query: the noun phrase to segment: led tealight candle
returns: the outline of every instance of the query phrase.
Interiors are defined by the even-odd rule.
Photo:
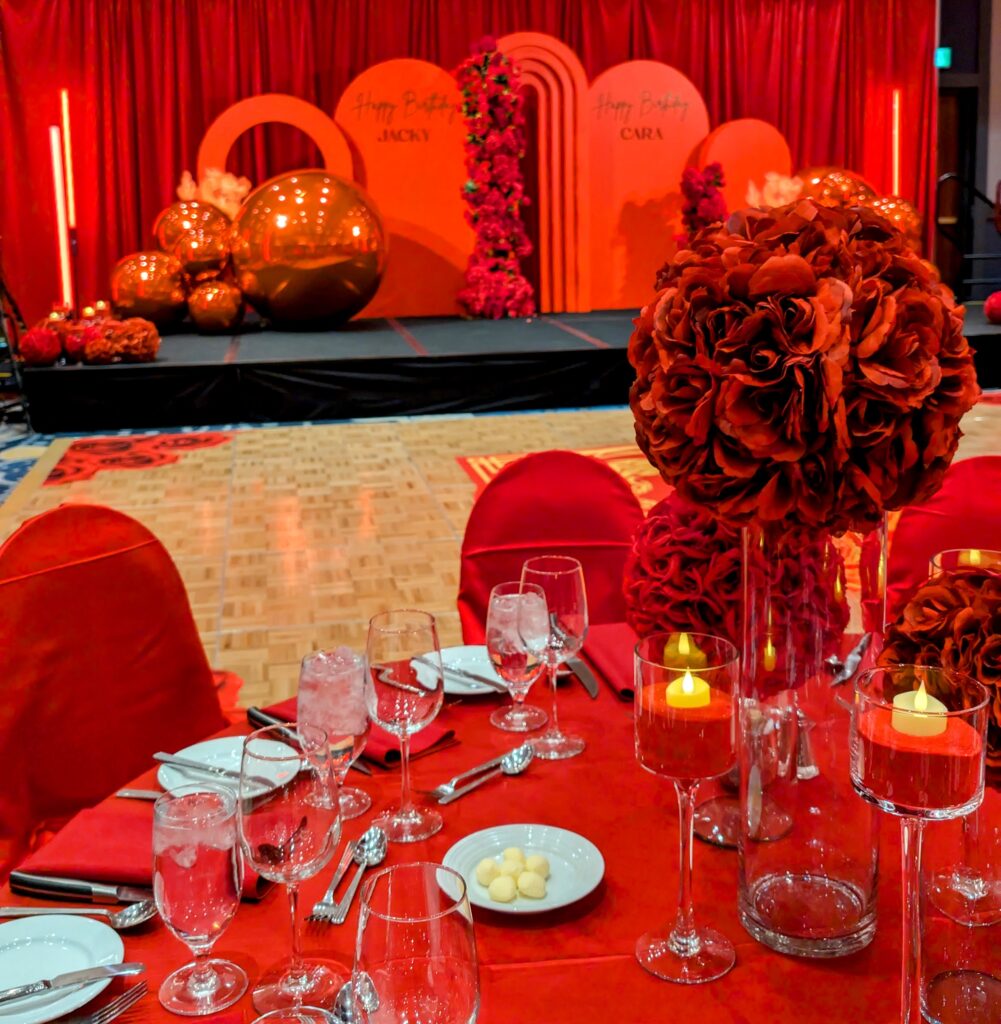
[[[770,635],[766,637],[762,659],[762,663],[764,670],[770,672],[775,670],[777,663],[777,652]]]
[[[948,719],[944,716],[948,711],[947,706],[933,696],[927,694],[923,681],[918,689],[901,693],[894,696],[891,723],[893,730],[904,735],[919,737],[928,737],[937,736],[947,731]]]
[[[980,566],[982,561],[981,551],[978,549],[970,549],[965,551],[960,552],[957,559],[957,564],[961,566]]]
[[[670,682],[665,691],[666,700],[669,707],[677,709],[707,707],[711,701],[711,688],[705,680],[693,675],[687,668],[683,676]]]
[[[707,666],[707,659],[704,653],[686,632],[682,632],[665,645],[663,653],[663,662],[666,667],[690,668],[698,669]]]

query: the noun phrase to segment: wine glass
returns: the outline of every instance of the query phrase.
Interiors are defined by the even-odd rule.
[[[354,819],[370,808],[372,800],[364,790],[344,785],[350,767],[363,751],[370,729],[366,699],[367,672],[364,660],[345,646],[333,651],[320,651],[304,656],[301,666],[297,699],[297,721],[322,728],[328,734],[332,767],[339,789],[341,820]]]
[[[480,998],[477,959],[472,918],[462,875],[439,864],[425,862],[397,865],[383,869],[369,879],[363,887],[352,986],[355,1013],[363,1024],[396,1024],[402,1020],[423,1024],[472,1024],[477,1020]]]
[[[700,656],[696,670],[679,666],[669,653],[678,645],[678,633],[651,633],[635,646],[635,751],[641,767],[652,773],[673,779],[678,799],[680,853],[678,913],[672,926],[652,930],[637,940],[636,957],[644,968],[664,980],[689,984],[707,982],[725,975],[736,961],[733,944],[717,931],[695,924],[692,892],[692,844],[696,793],[701,780],[719,777],[730,771],[736,760],[736,709],[739,675],[739,656],[736,647],[725,639],[691,632],[687,637]]]
[[[582,566],[577,559],[567,556],[546,555],[530,558],[523,565],[521,583],[540,586],[546,598],[549,621],[549,633],[543,640],[533,632],[523,636],[526,647],[541,656],[546,666],[553,692],[553,703],[549,726],[544,734],[533,741],[536,756],[546,759],[566,759],[580,754],[585,749],[585,741],[580,737],[561,732],[557,711],[557,673],[560,665],[580,650],[586,637],[588,622],[586,591]]]
[[[504,680],[512,697],[512,706],[496,709],[490,716],[491,724],[506,731],[525,732],[539,728],[546,724],[548,717],[542,709],[524,703],[529,689],[542,673],[544,666],[540,653],[549,635],[548,615],[544,591],[537,585],[514,581],[499,584],[492,589],[489,600],[486,627],[486,647],[497,674]],[[522,636],[528,636],[532,642],[526,644]]]
[[[153,890],[158,912],[172,933],[190,948],[195,961],[176,970],[165,979],[159,991],[160,1002],[168,1011],[181,1015],[198,1016],[215,1013],[233,1004],[243,995],[249,982],[243,969],[224,959],[210,959],[211,948],[235,916],[239,903],[244,869],[238,839],[236,797],[231,791],[200,785],[189,785],[161,794],[153,806]]]
[[[854,788],[862,798],[901,819],[903,898],[903,949],[901,983],[901,1024],[919,1024],[922,1018],[921,967],[921,851],[925,822],[961,817],[974,811],[981,803],[984,789],[988,690],[966,675],[931,666],[898,665],[867,670],[855,682],[850,733],[850,772]]]
[[[439,641],[434,617],[425,611],[402,609],[379,613],[369,621],[367,657],[372,685],[366,690],[371,719],[399,739],[401,752],[401,801],[399,806],[385,811],[374,820],[392,842],[413,842],[427,838],[442,829],[442,817],[437,811],[414,802],[410,784],[410,736],[429,725],[437,715],[443,703],[443,674]]]
[[[339,802],[327,735],[322,729],[301,723],[259,729],[244,739],[239,790],[239,821],[244,854],[262,877],[287,886],[292,923],[292,950],[290,960],[263,975],[253,993],[254,1007],[260,1012],[305,1006],[325,1008],[332,1006],[347,970],[335,962],[303,959],[297,909],[300,883],[318,873],[330,861],[340,837]]]

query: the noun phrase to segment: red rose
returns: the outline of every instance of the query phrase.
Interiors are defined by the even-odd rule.
[[[53,365],[62,353],[62,346],[59,334],[49,327],[35,326],[26,332],[21,338],[19,344],[19,353],[22,359],[26,364],[40,366]]]

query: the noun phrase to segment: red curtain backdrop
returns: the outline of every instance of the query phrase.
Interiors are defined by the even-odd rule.
[[[394,57],[417,56],[451,69],[482,34],[530,30],[548,32],[576,50],[590,78],[616,63],[637,58],[663,60],[691,77],[705,97],[714,126],[732,118],[755,117],[774,123],[789,139],[796,166],[831,164],[851,167],[888,194],[891,188],[891,90],[901,88],[901,193],[928,212],[933,194],[936,82],[933,64],[936,0],[0,0],[0,257],[11,289],[30,319],[43,314],[58,296],[57,248],[47,126],[59,122],[59,87],[70,88],[79,234],[79,298],[85,302],[107,295],[108,269],[122,255],[151,244],[151,220],[172,199],[182,170],[194,170],[198,145],[209,122],[235,101],[269,90],[294,94],[330,112],[350,79],[374,63]],[[314,147],[293,129],[273,126],[253,130],[233,149],[229,168],[260,183],[271,174],[318,162]]]

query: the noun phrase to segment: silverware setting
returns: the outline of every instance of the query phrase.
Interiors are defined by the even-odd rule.
[[[485,675],[467,670],[459,666],[446,664],[443,660],[441,667],[444,675],[453,677],[468,682],[473,682],[484,685],[498,693],[508,693],[507,687],[501,682]],[[439,666],[424,656],[418,656],[412,659],[417,664],[436,670]]]
[[[463,781],[495,767],[499,766],[505,757],[522,748],[517,746],[511,750],[490,759],[458,774],[427,792],[430,796],[440,801],[455,794],[458,784]]]
[[[133,903],[116,912],[104,907],[27,907],[23,906],[9,907],[0,907],[0,918],[30,917],[52,915],[96,916],[105,918],[110,927],[117,931],[122,931],[149,921],[157,915],[157,909],[154,900],[146,900]]]
[[[288,725],[285,721],[255,706],[246,709],[248,722],[256,727],[279,726]],[[350,765],[350,769],[365,775],[372,776],[373,772],[371,768],[358,762],[354,762]]]
[[[158,752],[153,755],[154,761],[174,768],[184,773],[198,773],[225,780],[231,783],[240,783],[242,775],[239,771],[197,761],[181,756],[164,752]],[[276,786],[274,782],[263,776],[246,776],[246,780],[268,792]]]
[[[353,856],[357,845],[357,841],[350,841],[346,845],[340,861],[322,898],[314,904],[312,911],[307,917],[307,921],[330,923],[330,919],[336,908],[334,897],[337,888],[347,872],[353,860]]]
[[[48,898],[77,898],[95,903],[111,904],[143,902],[153,898],[152,889],[138,886],[108,884],[83,880],[37,874],[16,870],[11,872],[9,880],[12,890],[20,894]]]
[[[140,981],[118,995],[100,1009],[86,1013],[80,1013],[60,1018],[60,1024],[108,1024],[124,1013],[143,998],[148,990],[146,981]]]
[[[386,856],[388,840],[385,832],[377,826],[371,826],[359,839],[353,852],[353,858],[358,867],[342,899],[337,903],[327,919],[330,923],[338,925],[343,924],[347,916],[363,875],[367,868],[380,864]]]
[[[150,801],[154,801],[162,795],[162,791],[125,788],[117,791],[114,795],[119,798],[128,799],[133,799]]]
[[[528,766],[534,758],[534,748],[528,743],[507,753],[501,758],[499,766],[483,774],[462,788],[454,790],[451,794],[438,798],[438,803],[443,806],[458,799],[492,779],[502,774],[512,776],[521,774]]]
[[[147,965],[137,962],[97,966],[61,974],[49,979],[41,979],[31,983],[17,986],[0,991],[0,1005],[33,995],[113,977],[132,975],[144,972]]]

